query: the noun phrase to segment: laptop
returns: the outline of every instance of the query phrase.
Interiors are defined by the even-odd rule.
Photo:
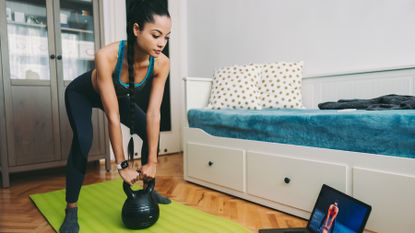
[[[341,192],[327,185],[323,184],[320,192],[312,212],[306,228],[275,229],[260,229],[258,233],[338,233],[342,232],[355,233],[362,233],[364,229],[370,213],[371,211],[371,206]]]

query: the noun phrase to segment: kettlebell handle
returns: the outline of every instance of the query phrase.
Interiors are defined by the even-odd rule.
[[[135,198],[135,194],[133,190],[132,190],[130,185],[124,181],[123,182],[123,189],[125,193],[129,199],[133,199]],[[139,173],[141,172],[137,170],[138,174]]]
[[[129,199],[133,199],[135,198],[135,194],[133,190],[132,190],[130,185],[124,181],[123,182],[123,188],[125,193]],[[155,179],[151,179],[151,180],[144,181],[147,185],[145,192],[150,193],[152,193],[154,191],[155,185]]]
[[[126,194],[128,199],[133,199],[135,198],[135,194],[134,194],[133,190],[132,190],[130,185],[124,181],[123,182],[123,189],[125,193]]]
[[[144,181],[147,185],[147,186],[145,190],[148,193],[152,193],[154,191],[155,185],[155,178],[152,179]]]

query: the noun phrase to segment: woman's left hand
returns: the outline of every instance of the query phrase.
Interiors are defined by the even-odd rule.
[[[148,163],[144,165],[139,169],[140,173],[140,179],[145,180],[154,179],[156,174],[157,163],[152,162],[148,162]]]

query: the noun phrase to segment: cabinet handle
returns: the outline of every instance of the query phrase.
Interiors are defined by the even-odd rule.
[[[53,54],[51,54],[50,57],[50,59],[55,59],[55,55]]]
[[[58,55],[57,58],[59,60],[63,59],[62,58],[62,55]]]
[[[284,180],[285,183],[288,184],[290,183],[291,179],[287,177],[285,177]]]
[[[210,160],[208,163],[209,166],[212,166],[213,164],[212,160],[211,162]]]

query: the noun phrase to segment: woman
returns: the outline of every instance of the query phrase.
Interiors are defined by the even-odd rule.
[[[156,174],[160,123],[160,107],[162,100],[165,83],[169,72],[169,59],[161,52],[170,38],[171,20],[168,10],[157,0],[136,0],[131,3],[127,16],[127,40],[113,43],[97,51],[95,59],[96,68],[78,77],[70,83],[65,92],[65,102],[68,116],[73,132],[73,140],[67,164],[66,191],[66,200],[65,219],[59,232],[79,232],[79,225],[77,219],[77,203],[86,168],[87,158],[92,142],[92,129],[91,116],[93,107],[102,109],[107,116],[110,141],[113,149],[118,171],[122,179],[131,185],[140,179],[154,178]],[[133,167],[129,166],[124,154],[120,122],[129,127],[131,132],[139,135],[143,141],[141,160],[142,165],[138,173]],[[155,197],[160,203],[169,204],[170,200],[156,193]]]
[[[336,218],[339,212],[338,202],[337,200],[329,206],[326,216],[323,219],[321,226],[322,230],[321,231],[322,233],[326,233],[333,232],[335,226],[336,220]]]

